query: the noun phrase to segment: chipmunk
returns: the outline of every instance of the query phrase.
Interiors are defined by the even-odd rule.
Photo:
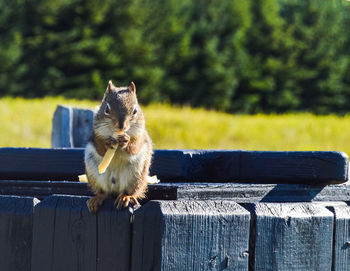
[[[115,202],[118,209],[128,206],[130,202],[139,205],[138,200],[144,197],[147,186],[147,179],[153,151],[152,148],[152,142],[145,128],[145,119],[137,100],[136,93],[136,86],[132,81],[129,87],[117,87],[113,85],[112,81],[109,81],[103,99],[99,108],[94,117],[93,126],[93,132],[85,150],[85,163],[86,173],[89,185],[96,195],[87,201],[87,205],[90,212],[95,213],[109,195],[118,195]],[[102,160],[108,148],[116,149],[115,153],[109,165],[103,174],[99,174],[98,167]],[[119,133],[117,137],[112,136]]]

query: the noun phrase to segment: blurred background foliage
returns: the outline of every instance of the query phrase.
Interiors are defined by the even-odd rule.
[[[9,96],[37,97],[63,95],[70,98],[100,99],[109,79],[113,79],[116,85],[126,85],[132,80],[137,84],[139,99],[143,104],[161,102],[207,108],[229,112],[247,113],[296,112],[305,111],[320,114],[334,113],[343,114],[350,111],[350,3],[344,0],[237,0],[233,1],[211,0],[99,0],[95,1],[75,0],[2,0],[0,4],[0,96]]]

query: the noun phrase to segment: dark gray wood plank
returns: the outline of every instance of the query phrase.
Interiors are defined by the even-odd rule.
[[[161,180],[170,181],[183,181],[192,182],[196,181],[215,182],[247,182],[270,183],[292,183],[317,184],[342,183],[348,180],[348,157],[345,153],[339,152],[289,152],[255,151],[231,151],[195,150],[183,150],[182,155],[176,150],[173,156],[173,150],[160,150],[155,152],[154,157],[154,161],[151,167],[151,173],[157,175]]]
[[[34,211],[33,247],[32,254],[32,270],[63,270],[67,271],[72,270],[91,270],[96,271],[97,261],[97,242],[96,227],[97,221],[96,216],[89,214],[85,203],[88,197],[68,196],[51,196],[37,204]]]
[[[153,162],[150,170],[152,175],[157,175],[161,180],[170,181],[184,181],[193,182],[197,181],[220,182],[229,182],[231,181],[242,180],[240,170],[240,160],[242,151],[229,151],[222,150],[218,151],[208,150],[156,150],[154,154]]]
[[[110,199],[105,201],[102,207],[97,214],[97,230],[98,238],[97,243],[98,247],[97,252],[97,271],[130,270],[130,261],[131,239],[131,227],[130,222],[133,209],[125,208],[121,210],[117,210],[112,199]]]
[[[252,212],[252,221],[250,255],[250,263],[252,270],[331,270],[332,256],[333,222],[333,214],[323,206],[313,203],[259,203],[247,206]]]
[[[75,148],[79,148],[84,147],[86,146],[91,134],[92,134],[93,118],[94,114],[92,110],[85,109],[73,108],[73,117],[72,128],[73,126],[72,132],[73,144],[71,147]]]
[[[58,197],[52,196],[42,201],[35,206],[34,211],[33,232],[32,249],[32,253],[31,270],[46,270],[50,271],[53,267],[51,262],[54,256],[53,253],[53,246],[54,242],[53,238],[55,222],[55,209],[58,202]]]
[[[84,162],[84,149],[50,149],[28,148],[30,149],[22,148],[0,148],[0,179],[25,180],[25,179],[30,180],[36,179],[37,180],[78,180],[78,175],[85,173]]]
[[[348,177],[348,158],[346,154],[339,152],[265,152],[190,150],[155,150],[151,170],[151,175],[157,175],[162,182],[219,182],[279,183],[325,184],[346,182]],[[84,173],[84,149],[35,149],[13,148],[0,148],[0,179],[76,180],[77,176]]]
[[[210,200],[232,200],[239,203],[260,202],[297,202],[320,201],[350,201],[350,186],[348,183],[335,185],[319,186],[296,184],[247,184],[237,183],[227,184],[223,183],[219,184],[207,183],[172,183],[177,185],[177,199]]]
[[[72,147],[73,143],[72,132],[72,116],[73,112],[71,107],[69,107],[58,105],[54,113],[53,119],[52,122],[52,126],[51,141],[52,147],[68,147],[66,148]]]
[[[226,201],[150,201],[135,212],[134,217],[132,251],[132,271],[141,270],[248,270],[248,244],[250,215],[246,210],[234,202]]]
[[[317,186],[294,184],[243,184],[235,183],[231,184],[203,183],[161,183],[148,186],[148,190],[145,201],[152,200],[174,200],[179,199],[192,200],[232,200],[241,203],[264,202],[306,202],[311,201],[315,202],[322,201],[350,201],[350,185],[346,184],[322,186]],[[4,195],[33,196],[42,199],[54,194],[62,194],[88,196],[93,195],[85,183],[62,181],[45,181],[13,180],[2,180],[0,183],[0,193]]]
[[[33,217],[33,212],[34,206],[38,201],[37,199],[28,197],[4,196],[0,196],[0,256],[1,270],[15,271],[20,270],[22,271],[31,270],[31,259],[32,239]]]
[[[58,105],[54,114],[52,124],[52,130],[51,143],[53,148],[71,147],[74,148],[85,147],[88,141],[90,135],[92,131],[93,115],[93,110],[75,108],[67,106]]]
[[[335,229],[334,240],[333,269],[335,271],[342,271],[349,270],[350,266],[350,206],[337,206],[332,208],[331,209],[335,216]]]
[[[340,152],[325,152],[327,151],[313,152],[303,151],[299,152],[295,151],[287,152],[276,151],[270,152],[258,151],[246,152],[242,152],[241,161],[241,179],[253,179],[262,183],[279,183],[283,179],[285,183],[305,183],[309,184],[334,183],[341,183],[341,180],[346,181],[348,176],[348,158],[347,154]],[[340,168],[344,168],[344,170],[339,170]]]
[[[41,181],[19,180],[0,180],[0,194],[7,195],[30,196],[34,196],[40,199],[42,199],[54,194],[59,194],[87,196],[92,196],[93,192],[88,187],[87,183],[74,182],[70,181]],[[176,185],[166,184],[154,184],[149,186],[146,195],[146,200],[158,199],[159,200],[173,200],[177,199],[177,189]]]
[[[158,183],[160,184],[149,185],[147,195],[145,201],[150,200],[174,200],[178,199],[211,200],[232,200],[241,203],[264,202],[304,202],[311,201],[315,202],[322,201],[350,201],[350,185],[346,184],[322,186],[315,186],[295,184],[241,184],[237,183],[229,184],[203,183]],[[88,196],[93,195],[85,183],[62,181],[45,181],[13,180],[2,180],[0,183],[0,193],[6,195],[31,196],[41,199],[45,198],[53,194],[62,194]]]

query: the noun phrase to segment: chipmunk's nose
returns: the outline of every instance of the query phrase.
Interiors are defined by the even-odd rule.
[[[125,122],[121,123],[120,121],[118,124],[118,126],[119,130],[123,130],[123,129],[125,126]]]
[[[118,120],[118,122],[115,128],[116,128],[116,130],[122,131],[126,130],[127,126],[127,123],[125,119],[121,118]]]

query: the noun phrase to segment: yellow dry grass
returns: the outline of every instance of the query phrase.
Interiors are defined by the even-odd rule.
[[[187,107],[176,107],[158,104],[142,107],[146,117],[148,130],[153,140],[155,148],[162,149],[233,149],[256,150],[335,150],[350,153],[350,116],[339,117],[335,115],[323,116],[317,116],[310,114],[260,115],[234,115],[199,109],[194,109]],[[6,98],[0,99],[0,147],[10,146],[15,147],[50,147],[51,133],[51,122],[54,111],[58,104],[62,104],[91,109],[98,105],[98,101],[82,101],[69,99],[48,97],[41,99]]]

